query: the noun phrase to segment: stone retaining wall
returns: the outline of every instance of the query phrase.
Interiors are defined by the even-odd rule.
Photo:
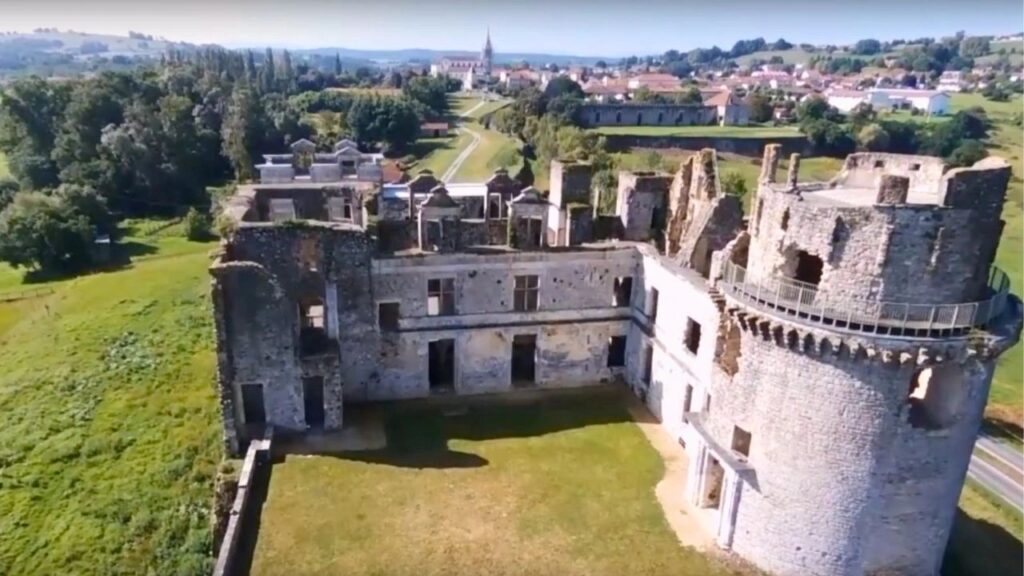
[[[728,153],[759,158],[767,144],[781,144],[783,154],[799,153],[805,156],[813,156],[815,151],[804,136],[765,138],[731,137],[659,136],[615,134],[617,135],[603,135],[611,151],[623,151],[633,147],[663,149],[674,148],[686,150],[699,150],[712,147],[719,153]]]

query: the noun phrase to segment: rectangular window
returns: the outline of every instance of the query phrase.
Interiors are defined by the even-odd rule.
[[[378,325],[380,330],[385,331],[397,331],[399,326],[400,308],[400,303],[396,302],[383,302],[378,304]]]
[[[613,305],[617,307],[627,307],[630,305],[632,292],[632,277],[618,277],[614,279],[613,287],[614,287]]]
[[[292,199],[270,199],[269,204],[269,209],[270,221],[277,222],[292,220],[296,219],[296,214],[295,205]]]
[[[693,392],[693,385],[687,384],[684,392],[683,409],[684,414],[691,411]]]
[[[441,279],[432,279],[428,280],[428,316],[436,316],[451,315],[455,314],[455,301],[454,278],[443,278]]]
[[[514,311],[521,312],[535,311],[538,309],[539,293],[539,280],[537,275],[527,275],[525,276],[516,276],[514,286]]]
[[[731,445],[731,449],[735,452],[745,457],[749,456],[750,446],[752,437],[750,433],[737,426],[734,426]]]
[[[607,367],[623,367],[625,364],[626,336],[613,336],[608,339]]]
[[[643,384],[649,386],[651,382],[653,369],[653,348],[649,345],[644,346],[644,360],[642,376],[642,380]]]
[[[647,315],[652,323],[656,322],[658,310],[659,298],[659,291],[655,288],[652,287],[648,294],[647,311]]]
[[[687,318],[686,332],[685,337],[685,344],[686,348],[690,353],[695,355],[698,353],[701,337],[701,325],[690,318]]]
[[[352,221],[352,204],[348,199],[339,197],[328,198],[328,216],[331,221]]]

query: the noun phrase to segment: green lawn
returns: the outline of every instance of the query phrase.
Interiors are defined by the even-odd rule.
[[[331,574],[429,575],[528,574],[588,575],[711,575],[731,573],[718,563],[678,543],[655,496],[654,487],[664,474],[663,461],[631,419],[618,392],[598,392],[507,403],[475,402],[462,412],[421,405],[396,405],[385,423],[389,444],[386,450],[329,457],[290,456],[273,468],[268,497],[263,509],[252,572],[257,576]]]
[[[497,168],[506,168],[513,176],[521,165],[519,150],[519,143],[514,139],[495,130],[486,129],[478,122],[467,123],[468,128],[480,135],[481,140],[478,146],[462,165],[453,178],[453,182],[477,182],[486,181]],[[491,106],[490,102],[486,107]]]
[[[438,179],[448,168],[459,154],[472,140],[468,133],[461,132],[444,138],[421,138],[414,145],[410,153],[419,158],[414,167],[410,170],[410,174],[414,176],[417,171],[424,169],[430,169]]]
[[[192,243],[166,232],[144,237],[139,228],[126,244],[137,255],[130,267],[53,283],[54,295],[0,305],[0,415],[0,569],[0,574],[206,574],[211,570],[210,505],[216,464],[220,460],[218,410],[213,384],[215,360],[206,268],[213,243]],[[6,268],[0,275],[9,290],[19,275]]]
[[[800,136],[799,131],[793,127],[755,126],[606,126],[593,129],[597,133],[605,135],[669,136],[712,137],[751,138],[767,138]]]

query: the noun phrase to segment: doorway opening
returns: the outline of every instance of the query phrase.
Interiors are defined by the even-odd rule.
[[[242,384],[241,387],[243,410],[243,414],[246,424],[264,424],[266,420],[263,391],[263,384]]]
[[[511,366],[511,375],[513,387],[528,387],[534,385],[536,380],[536,355],[537,351],[535,335],[517,335],[513,336]]]
[[[708,461],[704,473],[703,493],[701,495],[700,506],[704,508],[718,508],[721,502],[721,496],[724,479],[724,469],[715,457],[708,455]]]
[[[428,374],[430,392],[451,392],[454,388],[454,339],[442,339],[428,343]]]
[[[305,418],[307,428],[319,429],[323,428],[325,418],[324,413],[324,390],[323,377],[318,376],[316,377],[307,377],[302,379],[304,400]]]

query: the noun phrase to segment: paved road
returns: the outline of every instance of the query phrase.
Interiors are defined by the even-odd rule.
[[[466,132],[473,138],[468,146],[464,148],[440,178],[442,182],[447,183],[451,180],[468,157],[473,153],[480,143],[481,138],[479,134],[465,127],[462,122],[458,122],[457,130]],[[482,100],[459,115],[459,119],[468,117],[479,108],[486,104],[486,100]]]
[[[968,476],[973,479],[1018,510],[1024,512],[1024,455],[1011,446],[1000,442],[984,434],[979,434],[968,472]],[[982,452],[988,457],[989,462],[979,456]],[[1000,465],[995,465],[989,461],[997,461]]]

